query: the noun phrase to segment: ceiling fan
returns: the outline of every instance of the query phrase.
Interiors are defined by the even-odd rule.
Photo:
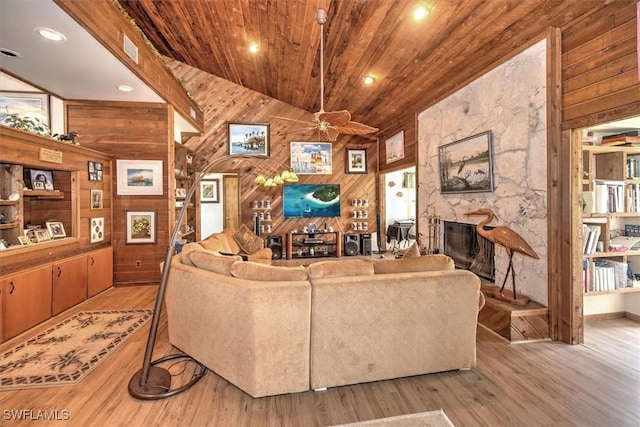
[[[355,121],[351,121],[351,114],[346,110],[324,112],[324,66],[323,62],[324,50],[324,45],[323,26],[327,20],[327,11],[319,7],[316,14],[316,20],[320,26],[320,98],[321,110],[313,114],[313,118],[311,122],[276,116],[271,117],[307,124],[304,128],[295,130],[287,133],[316,132],[320,138],[324,140],[335,141],[339,134],[362,135],[373,133],[379,129]]]

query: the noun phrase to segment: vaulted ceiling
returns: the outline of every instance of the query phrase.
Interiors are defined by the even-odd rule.
[[[542,36],[548,27],[560,27],[607,5],[613,0],[427,0],[423,1],[397,0],[207,0],[194,1],[145,0],[120,0],[121,5],[161,54],[309,112],[320,110],[320,27],[315,17],[318,8],[326,9],[329,17],[324,27],[325,48],[324,55],[325,111],[348,109],[355,120],[379,128],[380,132],[393,131],[398,122],[444,97]],[[430,7],[430,15],[421,21],[415,21],[411,14],[419,2]],[[375,84],[364,86],[362,78],[368,74],[376,78]],[[258,43],[259,51],[255,55],[249,52],[249,43]]]

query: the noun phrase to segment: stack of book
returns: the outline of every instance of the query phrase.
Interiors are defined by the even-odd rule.
[[[598,259],[594,261],[583,260],[583,283],[585,292],[602,292],[611,291],[627,287],[627,273],[628,265],[624,262],[620,262],[608,259]]]
[[[613,213],[624,212],[624,191],[625,185],[624,181],[594,180],[595,198],[595,204],[594,208],[596,213]]]
[[[583,253],[586,254],[594,254],[597,250],[597,245],[602,233],[601,227],[606,224],[606,218],[594,217],[596,218],[583,218],[582,231]]]

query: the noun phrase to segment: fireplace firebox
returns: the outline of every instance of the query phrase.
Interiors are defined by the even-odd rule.
[[[444,243],[444,253],[452,258],[455,264],[456,268],[468,270],[489,281],[494,282],[495,278],[494,253],[494,243],[477,234],[475,225],[471,224],[447,221],[443,221]],[[490,229],[494,227],[486,226],[485,228]]]

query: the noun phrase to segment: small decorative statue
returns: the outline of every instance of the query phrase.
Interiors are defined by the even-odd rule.
[[[76,131],[72,131],[67,135],[61,134],[63,135],[55,134],[54,136],[55,138],[56,136],[59,141],[65,141],[75,145],[79,145],[79,144],[75,142],[75,138],[78,137],[78,133]]]
[[[509,258],[509,265],[503,282],[498,295],[488,294],[491,296],[508,301],[517,305],[525,305],[528,301],[528,297],[519,298],[516,293],[515,273],[512,262],[513,252],[518,252],[535,259],[539,259],[538,255],[530,245],[517,233],[508,227],[502,226],[497,226],[489,230],[487,230],[483,227],[494,219],[494,213],[488,208],[483,208],[466,213],[467,216],[486,216],[486,218],[476,225],[477,234],[496,244],[503,246],[507,251]],[[504,291],[505,285],[510,272],[511,273],[513,292],[513,298],[508,298]]]

